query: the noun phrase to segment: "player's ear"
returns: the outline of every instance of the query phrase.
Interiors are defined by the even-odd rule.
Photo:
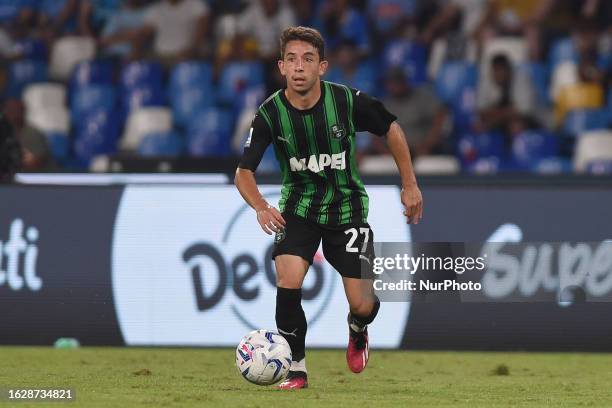
[[[278,62],[277,62],[280,73],[284,76],[286,76],[286,73],[284,65],[284,61],[282,60],[278,60]]]
[[[326,60],[324,60],[319,63],[319,76],[323,76],[326,72],[328,68],[328,61]]]

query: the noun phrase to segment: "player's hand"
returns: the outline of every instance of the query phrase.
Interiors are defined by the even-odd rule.
[[[407,224],[418,224],[422,217],[423,207],[423,202],[422,195],[420,190],[416,184],[406,187],[402,188],[401,193],[401,201],[406,209],[402,212],[407,218]]]
[[[285,227],[286,223],[280,212],[274,207],[268,204],[264,208],[257,210],[257,219],[263,231],[270,235],[274,233],[279,232]]]

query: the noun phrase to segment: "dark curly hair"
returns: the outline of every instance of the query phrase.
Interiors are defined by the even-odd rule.
[[[4,115],[0,115],[0,182],[7,182],[12,180],[14,175],[21,166],[21,149],[20,144],[14,132],[11,124]]]
[[[325,59],[324,44],[324,40],[321,34],[314,28],[298,26],[300,27],[290,27],[284,30],[280,38],[280,58],[284,60],[285,49],[288,42],[296,40],[307,42],[317,49],[321,61]]]

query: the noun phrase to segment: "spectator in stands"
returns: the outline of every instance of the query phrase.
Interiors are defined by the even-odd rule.
[[[246,62],[247,61],[257,61],[259,57],[256,41],[247,35],[239,34],[218,43],[215,58],[215,67],[218,76],[224,65],[232,61]]]
[[[110,17],[119,10],[122,2],[122,0],[80,0],[79,15],[78,20],[79,32],[83,35],[92,36],[96,36]]]
[[[489,4],[486,11],[483,32],[483,41],[496,36],[510,36],[525,37],[529,56],[532,60],[538,60],[541,54],[540,49],[540,34],[539,25],[547,12],[542,6],[542,2],[530,0],[492,0]]]
[[[596,19],[605,16],[610,17],[612,10],[609,3],[598,0],[545,0],[541,1],[525,0],[492,0],[488,6],[485,18],[483,32],[483,40],[497,36],[520,36],[526,39],[529,58],[535,61],[542,59],[545,54],[544,50],[543,37],[552,38],[556,37],[567,30],[576,19],[586,18],[591,19],[594,28],[599,23]]]
[[[276,61],[278,58],[278,39],[283,30],[288,27],[296,25],[296,18],[292,8],[279,0],[256,0],[239,16],[238,23],[240,33],[252,36],[257,42],[260,55],[264,60],[271,61]]]
[[[427,0],[369,0],[367,3],[367,16],[370,23],[370,29],[377,43],[380,41],[386,41],[390,36],[397,35],[400,31],[404,31],[407,25],[419,25],[421,29],[424,21],[428,21],[432,10],[437,7],[437,1]]]
[[[374,96],[378,94],[379,90],[376,85],[376,76],[371,64],[364,62],[360,62],[360,55],[356,44],[351,40],[346,39],[341,42],[334,51],[334,61],[332,67],[326,75],[326,79],[332,82],[341,83],[360,90],[370,95]]]
[[[15,60],[23,57],[22,52],[15,47],[17,41],[26,38],[32,33],[36,26],[36,15],[39,0],[0,0],[0,57],[9,60]]]
[[[448,116],[447,111],[432,89],[427,85],[413,86],[405,71],[399,67],[393,67],[385,74],[385,88],[387,95],[383,100],[386,107],[398,117],[397,121],[404,130],[411,152],[418,156],[439,153],[444,150],[444,128]]]
[[[14,57],[14,44],[13,40],[10,35],[4,28],[0,27],[0,58],[5,59],[9,59]]]
[[[35,25],[38,0],[0,0],[0,23],[3,29],[7,31],[12,38],[21,38],[27,36],[31,30]]]
[[[39,5],[38,21],[38,25],[48,42],[52,41],[57,37],[64,34],[77,32],[77,26],[79,7],[78,0],[42,0]]]
[[[143,25],[146,10],[145,6],[146,0],[126,0],[119,11],[110,17],[102,30],[98,44],[104,50],[104,54],[111,57],[122,58],[127,58],[132,56],[133,50],[132,43],[138,40],[138,36],[133,34],[138,33],[137,29]]]
[[[293,10],[285,1],[277,0],[253,0],[253,2],[242,12],[238,18],[238,32],[242,37],[253,39],[257,45],[259,56],[264,65],[265,79],[265,87],[272,92],[283,86],[284,79],[278,71],[277,65],[277,61],[279,57],[279,48],[278,39],[284,29],[290,26],[295,26],[297,22],[295,14]],[[249,45],[248,41],[243,45]],[[252,28],[257,26],[257,30]]]
[[[357,46],[360,56],[366,56],[370,53],[369,34],[367,21],[364,15],[356,9],[350,6],[348,0],[331,0],[322,4],[320,19],[322,26],[317,27],[326,39],[326,45],[331,49],[335,49],[343,40],[352,40]]]
[[[315,9],[315,5],[313,0],[291,0],[291,5],[295,13],[296,19],[296,25],[302,26],[313,27],[317,25],[316,20]]]
[[[15,136],[12,126],[6,117],[2,115],[0,118],[0,183],[10,182],[21,165],[21,148],[18,140]]]
[[[522,122],[525,128],[535,126],[541,114],[536,102],[536,96],[529,78],[519,70],[515,70],[509,58],[503,54],[498,54],[491,59],[491,79],[482,78],[479,84],[477,96],[477,106],[479,113],[479,121],[477,125],[478,130],[489,131],[500,131],[508,134],[510,130],[510,125],[514,123],[517,128],[517,122]]]
[[[559,87],[557,94],[555,96],[555,124],[560,125],[568,113],[574,110],[591,109],[598,109],[603,107],[605,98],[604,91],[607,86],[606,60],[600,58],[597,48],[598,37],[595,29],[584,27],[578,30],[583,32],[576,37],[576,51],[578,55],[578,59],[575,83],[570,83]]]
[[[21,146],[22,154],[21,160],[23,169],[29,171],[44,171],[54,169],[55,165],[53,157],[46,139],[42,133],[25,123],[24,106],[22,102],[18,99],[10,99],[4,102],[3,115],[10,124],[13,130],[15,137]]]
[[[596,75],[602,79],[605,71],[609,68],[609,57],[601,54],[599,48],[600,32],[600,28],[598,20],[594,18],[585,18],[577,20],[572,29],[572,41],[574,45],[579,65],[584,64],[590,65],[598,71],[587,75],[589,77]]]
[[[478,39],[485,23],[485,12],[488,4],[488,0],[448,0],[436,16],[432,18],[427,27],[423,30],[422,39],[426,44],[430,44],[437,38],[444,35],[450,31],[455,32],[464,37],[470,39]],[[455,29],[459,22],[459,30]]]
[[[209,8],[202,0],[161,0],[150,6],[144,17],[144,25],[138,30],[139,43],[143,44],[145,40],[153,37],[153,56],[166,64],[172,64],[184,60],[194,59],[202,56],[204,52],[210,51],[203,48],[211,45],[206,42],[209,23]],[[140,55],[144,57],[144,46],[139,51]]]

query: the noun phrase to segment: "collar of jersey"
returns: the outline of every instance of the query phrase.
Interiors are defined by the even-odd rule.
[[[283,88],[280,93],[280,96],[283,103],[287,108],[296,112],[303,115],[309,114],[318,108],[318,106],[322,104],[324,100],[325,94],[325,87],[324,82],[322,79],[320,82],[321,90],[321,94],[318,100],[311,108],[305,109],[299,109],[292,105],[287,98],[285,94],[286,88]]]

